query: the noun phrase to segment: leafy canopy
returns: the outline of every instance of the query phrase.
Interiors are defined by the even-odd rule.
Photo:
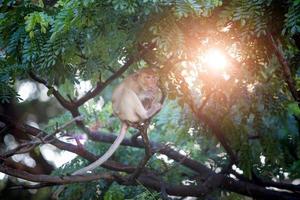
[[[218,170],[230,164],[227,152],[206,124],[194,116],[203,113],[215,122],[223,132],[238,160],[236,164],[250,180],[256,175],[266,180],[278,179],[279,180],[299,178],[300,135],[298,130],[300,113],[298,103],[292,96],[282,69],[282,64],[270,43],[272,40],[287,60],[297,91],[299,87],[299,47],[296,43],[300,33],[300,0],[282,2],[273,0],[244,1],[240,0],[231,1],[211,0],[202,1],[160,0],[109,0],[105,1],[83,0],[59,0],[53,5],[48,5],[42,1],[14,1],[4,0],[1,7],[0,23],[0,101],[4,103],[20,98],[16,91],[16,82],[30,79],[29,73],[34,73],[46,80],[49,86],[48,95],[53,95],[53,88],[57,88],[65,98],[79,99],[80,95],[75,86],[83,81],[89,81],[93,86],[107,79],[132,58],[136,61],[130,67],[127,73],[143,67],[157,67],[161,69],[161,79],[167,98],[162,111],[153,121],[153,128],[149,136],[152,140],[167,143],[181,150],[194,159],[204,163],[214,170]],[[104,199],[146,199],[143,186],[133,187],[118,186],[101,181],[80,185],[71,185],[65,193],[65,198],[80,199],[88,199],[101,196],[96,190],[105,190]],[[80,111],[86,118],[88,124],[93,125],[96,116],[104,125],[103,129],[111,132],[117,130],[118,122],[112,115],[110,99],[112,87],[117,83],[113,82],[100,95],[104,97],[105,103],[101,111],[97,110],[96,103],[99,97],[81,106]],[[191,172],[171,161],[167,161],[156,155],[148,162],[148,167],[161,173],[165,167],[170,168],[162,177],[173,183],[181,183]],[[200,58],[211,47],[221,50],[230,66],[222,71],[211,71]],[[124,163],[137,165],[136,157],[142,157],[144,151],[121,146],[113,158]],[[78,158],[59,169],[56,173],[69,172],[88,164]],[[108,145],[88,141],[86,145],[88,149],[97,154],[105,152]],[[63,123],[72,117],[68,112],[50,120],[49,124]],[[141,55],[141,46],[155,43],[154,50]],[[79,128],[73,127],[74,132],[80,132]],[[155,199],[158,194],[153,194],[150,198]],[[78,195],[85,191],[83,196]]]

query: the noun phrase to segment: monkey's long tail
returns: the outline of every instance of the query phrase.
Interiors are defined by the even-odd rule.
[[[128,126],[127,124],[122,122],[122,124],[120,132],[118,136],[114,142],[106,152],[104,155],[94,162],[87,166],[81,169],[74,172],[73,175],[76,175],[83,174],[88,171],[90,171],[94,169],[102,164],[112,156],[112,155],[117,149],[120,144],[123,140],[125,136],[126,132],[128,128]]]
[[[125,136],[128,126],[126,123],[122,123],[121,129],[119,134],[118,136],[114,142],[110,147],[106,153],[101,157],[97,160],[89,165],[79,170],[75,171],[72,175],[76,175],[83,174],[88,171],[90,171],[94,169],[102,164],[108,159],[112,156],[112,155],[117,149],[120,144],[123,140]],[[65,186],[61,186],[53,193],[52,198],[58,200],[59,198],[60,193],[64,190]]]

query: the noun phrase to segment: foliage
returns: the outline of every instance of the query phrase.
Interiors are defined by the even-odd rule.
[[[225,168],[230,162],[226,151],[209,126],[197,118],[203,113],[221,129],[238,159],[237,167],[242,170],[245,177],[251,180],[258,176],[265,180],[285,181],[300,178],[299,169],[300,146],[299,125],[300,110],[299,103],[294,99],[283,75],[282,66],[269,43],[270,35],[291,68],[291,76],[299,91],[299,47],[295,42],[300,33],[300,0],[292,0],[284,2],[272,0],[258,0],[252,1],[236,0],[232,1],[210,0],[204,1],[184,0],[109,0],[105,1],[83,0],[58,0],[53,7],[40,1],[12,1],[6,0],[2,2],[0,18],[0,102],[5,103],[20,99],[16,86],[19,81],[30,79],[31,72],[46,80],[49,96],[53,96],[54,89],[59,91],[63,97],[75,100],[81,97],[78,86],[85,81],[94,87],[106,80],[128,61],[134,57],[135,61],[125,73],[130,73],[136,69],[150,66],[161,69],[160,76],[164,91],[167,96],[163,109],[152,121],[149,137],[152,141],[164,143],[216,171]],[[93,199],[102,198],[106,200],[123,199],[160,199],[159,194],[141,186],[127,187],[102,181],[70,185],[62,198]],[[80,107],[80,113],[84,115],[86,124],[92,126],[98,119],[101,123],[101,130],[117,133],[119,121],[113,116],[110,100],[112,89],[118,82],[114,81],[101,92],[101,97],[96,97]],[[167,170],[162,176],[164,180],[179,184],[186,180],[197,186],[198,180],[193,176],[193,172],[159,155],[154,155],[146,166],[161,173]],[[206,63],[199,57],[212,47],[217,48],[227,55],[231,66],[220,72],[208,69]],[[129,165],[137,165],[145,150],[126,147],[122,147],[114,154],[113,159]],[[57,170],[52,174],[67,174],[87,164],[86,160],[77,158]],[[57,122],[62,125],[71,119],[71,113],[66,113],[50,120],[45,130],[51,133]],[[109,144],[87,141],[84,146],[92,152],[99,155],[106,151]],[[212,195],[226,199],[243,199],[237,195],[217,192]],[[157,44],[153,51],[140,56],[141,47],[153,43]],[[83,132],[78,127],[72,126],[65,130],[78,134]],[[107,172],[101,168],[98,172]],[[103,101],[104,105],[98,106]],[[136,132],[131,129],[130,133]]]
[[[300,32],[300,15],[298,11],[300,7],[300,2],[297,0],[295,0],[289,3],[292,5],[290,6],[287,14],[286,13],[285,26],[283,30],[283,34],[284,33],[287,31],[292,35],[296,34]]]

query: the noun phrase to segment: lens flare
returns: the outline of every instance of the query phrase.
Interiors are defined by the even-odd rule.
[[[221,51],[217,49],[209,49],[203,56],[203,63],[208,67],[214,70],[219,71],[224,70],[227,64],[227,61],[225,57]]]

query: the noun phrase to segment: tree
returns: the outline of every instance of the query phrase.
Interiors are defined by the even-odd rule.
[[[1,3],[0,31],[1,67],[0,77],[1,123],[2,142],[7,135],[15,138],[17,147],[7,149],[8,142],[2,148],[0,171],[10,176],[38,183],[34,186],[15,181],[6,186],[11,189],[36,189],[69,184],[60,198],[65,199],[156,199],[179,198],[190,196],[206,199],[243,199],[247,196],[257,199],[300,199],[300,186],[293,182],[300,176],[299,121],[300,117],[299,68],[300,0],[292,0],[284,2],[273,0],[245,1],[241,0],[229,1],[214,0],[200,1],[119,0],[99,1],[90,0],[28,1],[5,1]],[[117,132],[119,122],[112,114],[110,98],[112,89],[123,77],[137,69],[146,67],[153,67],[159,69],[161,85],[165,98],[163,110],[151,121],[150,148],[135,135],[123,141],[122,145],[112,158],[90,175],[74,176],[69,174],[93,161],[106,150],[116,137],[111,132]],[[56,115],[50,119],[42,112],[35,113],[40,129],[29,125],[22,108],[28,106],[21,103],[16,86],[21,81],[30,81],[47,88],[47,93],[58,105]],[[62,150],[70,151],[78,155],[74,160],[55,170],[40,154],[40,147],[47,142]],[[37,164],[34,169],[14,160],[11,156],[28,153]],[[209,52],[212,57],[221,54],[227,66],[222,69],[220,61],[214,69],[206,59]],[[78,93],[78,83],[88,81],[93,87],[82,95]],[[105,102],[100,111],[95,106],[102,98]],[[87,135],[86,144],[82,144],[80,135]],[[136,173],[136,180],[128,180],[128,175]],[[54,103],[40,104],[45,109]],[[71,138],[76,144],[68,142],[64,138]],[[139,162],[144,158],[148,163]]]

